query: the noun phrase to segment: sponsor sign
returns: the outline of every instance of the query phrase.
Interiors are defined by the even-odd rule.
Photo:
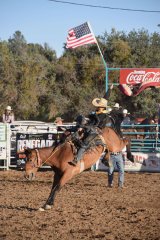
[[[155,85],[152,86],[159,86],[160,84],[160,69],[158,68],[154,68],[152,69],[121,69],[120,72],[120,84],[126,84],[133,85],[145,83],[147,84],[151,83]]]
[[[120,86],[119,86],[121,91],[128,96],[136,96],[142,92],[144,90],[151,87],[158,88],[160,87],[160,69],[121,69],[120,72]]]
[[[56,134],[50,133],[45,133],[39,134],[41,133],[35,134],[31,134],[17,133],[16,139],[17,147],[17,152],[24,152],[22,151],[26,148],[37,148],[48,147],[52,146],[54,142],[56,139]]]
[[[31,148],[31,149],[35,148],[39,148],[48,147],[52,146],[55,141],[59,135],[52,133],[43,133],[31,134],[21,133],[17,133],[16,137],[16,141],[17,159],[17,166],[22,167],[23,164],[25,164],[25,161],[26,157],[24,153],[24,150],[27,148]]]

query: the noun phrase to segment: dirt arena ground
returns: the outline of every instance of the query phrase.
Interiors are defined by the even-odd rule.
[[[112,189],[106,187],[107,176],[105,172],[92,172],[88,171],[79,175],[68,183],[57,196],[53,210],[41,212],[37,209],[42,206],[49,194],[53,175],[51,171],[39,172],[35,181],[29,182],[23,178],[23,172],[10,170],[12,171],[0,171],[0,240],[42,240],[40,239],[48,240],[61,239],[65,240],[92,239],[114,240],[118,239],[125,240],[156,240],[160,239],[160,174],[156,173],[152,174],[146,173],[141,174],[125,173],[125,179],[127,188],[122,190],[118,190],[117,186],[117,172],[115,175],[115,187]]]

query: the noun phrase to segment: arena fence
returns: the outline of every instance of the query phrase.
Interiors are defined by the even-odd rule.
[[[11,138],[11,133],[9,124],[6,124],[0,123],[0,169],[4,169],[7,170],[9,169],[11,154],[10,144]]]
[[[160,125],[156,124],[152,125],[126,125],[122,126],[123,134],[127,137],[131,139],[131,151],[134,156],[135,162],[134,160],[134,164],[127,159],[125,150],[124,148],[123,155],[124,159],[125,171],[133,171],[154,172],[160,172]],[[107,168],[102,162],[100,158],[93,167],[92,165],[92,170],[107,170]],[[152,128],[152,130],[148,131],[143,130],[147,127]]]
[[[35,147],[41,147],[50,146],[59,139],[62,133],[59,129],[55,124],[42,122],[30,121],[17,121],[12,125],[0,123],[0,168],[6,170],[13,168],[22,168],[25,163],[25,157],[22,150],[26,147],[34,148]],[[123,126],[123,134],[130,138],[131,138],[131,150],[135,158],[134,164],[127,160],[125,151],[124,149],[125,169],[127,171],[143,171],[160,172],[160,125],[155,124],[153,125],[127,125]],[[101,159],[99,159],[95,165],[90,169],[95,170],[107,170],[107,167],[102,164]],[[68,123],[63,125],[65,128],[69,128],[73,126],[73,123]],[[146,126],[152,127],[152,132],[143,130]],[[44,166],[45,168],[48,166]]]

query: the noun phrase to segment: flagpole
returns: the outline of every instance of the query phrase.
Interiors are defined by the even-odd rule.
[[[105,68],[106,74],[106,80],[105,78],[106,82],[106,93],[108,90],[108,72],[109,72],[108,68],[107,63],[106,63],[101,50],[97,40],[95,36],[93,31],[89,22],[87,22],[90,29],[96,41],[97,46],[100,54]]]

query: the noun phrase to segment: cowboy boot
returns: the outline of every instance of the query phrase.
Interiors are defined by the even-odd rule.
[[[86,149],[87,148],[81,147],[78,151],[77,155],[74,159],[74,160],[70,162],[72,165],[76,166],[79,161],[83,158],[84,153]]]

